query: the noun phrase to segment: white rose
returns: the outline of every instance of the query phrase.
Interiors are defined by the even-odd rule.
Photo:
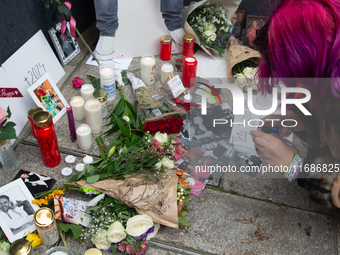
[[[106,230],[102,230],[98,232],[97,231],[96,235],[91,238],[91,242],[99,249],[106,250],[109,248],[110,248],[111,244],[107,239],[107,232]]]
[[[243,75],[248,79],[252,79],[253,77],[254,69],[250,67],[246,67],[243,71]]]
[[[155,237],[158,232],[159,228],[160,228],[160,224],[156,223],[154,223],[154,228],[155,226],[154,232],[149,234],[148,235],[146,239],[146,240],[150,240],[151,238]]]
[[[155,139],[156,140],[162,144],[167,142],[168,138],[166,133],[162,133],[158,131],[155,135],[154,137]]]
[[[213,25],[215,24],[209,23],[205,25],[204,28],[205,31],[209,31],[216,32],[216,27]]]
[[[131,121],[130,120],[128,116],[124,116],[123,119],[124,120],[127,122]]]
[[[10,255],[9,251],[10,245],[8,242],[4,241],[0,242],[0,255]]]
[[[239,87],[244,90],[245,89],[246,89],[248,85],[248,81],[246,77],[242,74],[236,74],[236,80],[234,84],[238,86]]]
[[[163,163],[159,162],[155,164],[155,168],[157,169],[161,168],[162,164]]]
[[[208,36],[207,41],[208,43],[211,39],[211,41],[215,41],[217,35],[212,31],[210,30],[208,30],[204,32],[203,35],[205,35],[207,38]]]
[[[127,224],[126,230],[127,234],[128,234],[134,237],[140,236],[140,235],[144,234],[147,230],[153,226],[153,222],[151,217],[146,215],[137,215],[133,217],[128,219]]]
[[[107,232],[108,232],[107,239],[109,242],[113,243],[117,243],[121,241],[126,238],[126,235],[124,226],[118,221],[112,223],[109,228]]]
[[[165,157],[160,161],[163,166],[167,169],[172,169],[174,166],[174,162],[170,159],[166,157]]]

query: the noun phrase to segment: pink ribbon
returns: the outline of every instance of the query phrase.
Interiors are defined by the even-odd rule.
[[[70,18],[70,32],[72,37],[76,39],[76,35],[75,31],[76,27],[76,20],[75,20],[72,15]],[[61,19],[60,20],[61,25],[61,29],[60,31],[64,37],[65,38],[67,37],[64,35],[67,25],[67,21],[63,18]],[[64,2],[64,3],[70,11],[71,7],[71,3],[69,2]]]

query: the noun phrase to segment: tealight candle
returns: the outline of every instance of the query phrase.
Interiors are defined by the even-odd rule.
[[[85,164],[83,163],[78,163],[75,168],[77,172],[78,171],[80,172],[84,170],[84,168]]]
[[[90,149],[92,145],[92,139],[91,128],[86,124],[82,124],[78,126],[76,130],[77,137],[77,141],[78,145],[81,149],[86,150]]]
[[[71,99],[70,104],[72,106],[72,110],[74,119],[75,120],[79,121],[84,119],[85,117],[84,99],[83,98],[79,96],[76,96]]]
[[[154,56],[153,55],[145,54],[147,55],[143,55],[141,61],[141,79],[145,84],[146,85],[151,85],[154,83],[155,79],[154,77],[155,73],[155,65],[156,61]]]
[[[91,130],[92,133],[96,134],[101,132],[103,128],[102,108],[101,102],[98,100],[93,98],[86,101],[85,105],[86,119],[86,123],[90,126]]]
[[[192,95],[191,97],[190,93],[189,93],[185,95],[184,98],[184,102],[189,103],[192,101]]]
[[[89,164],[93,162],[93,157],[86,155],[87,156],[83,158],[84,165],[85,164]]]
[[[88,99],[93,98],[94,88],[92,84],[84,84],[83,86],[82,84],[81,91],[81,97],[84,99],[85,103]]]
[[[166,63],[162,65],[161,70],[161,83],[163,84],[166,80],[168,77],[170,72],[173,72],[174,69],[172,65],[168,63]]]
[[[66,253],[61,251],[57,251],[51,254],[52,255],[69,255]]]

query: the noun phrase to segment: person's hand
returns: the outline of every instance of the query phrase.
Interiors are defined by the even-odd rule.
[[[289,118],[290,117],[280,115],[272,114],[273,115],[269,115],[261,119],[264,122],[263,127],[275,127],[279,129],[279,136],[282,140],[282,137],[285,137],[289,132],[290,127],[286,127],[282,126],[281,122],[285,119]],[[290,126],[294,125],[293,121],[287,121],[283,124],[285,124],[285,126]],[[258,131],[262,132],[262,127],[258,127],[257,130]]]
[[[274,166],[283,167],[287,166],[288,167],[294,156],[293,152],[285,146],[281,139],[275,137],[269,134],[262,132],[255,131],[251,131],[255,145],[254,145],[259,156],[261,158],[268,164],[274,167]]]

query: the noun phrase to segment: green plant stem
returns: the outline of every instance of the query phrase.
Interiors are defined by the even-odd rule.
[[[60,235],[64,245],[67,250],[68,248],[65,237],[65,233],[62,229],[60,225],[60,222],[62,221],[58,221],[57,224]]]
[[[100,64],[100,63],[93,53],[91,49],[88,44],[87,44],[82,36],[79,32],[77,28],[75,28],[77,34],[81,39],[83,43],[87,48],[90,52],[91,54],[98,64],[99,66]]]

